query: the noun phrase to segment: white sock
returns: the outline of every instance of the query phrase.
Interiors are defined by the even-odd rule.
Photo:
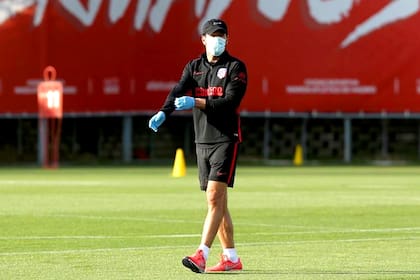
[[[203,253],[205,260],[207,260],[210,250],[210,248],[204,244],[200,244],[200,247],[199,245],[198,250],[202,250],[203,252]]]
[[[229,260],[233,262],[237,262],[238,260],[238,258],[237,253],[235,248],[226,248],[224,249],[223,250],[223,255],[227,256]]]

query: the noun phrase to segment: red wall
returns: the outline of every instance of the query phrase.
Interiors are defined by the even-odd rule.
[[[38,3],[21,8],[14,16],[0,19],[0,113],[37,113],[36,87],[46,65],[53,65],[57,70],[57,75],[64,83],[64,113],[139,111],[154,111],[160,107],[170,88],[179,77],[186,62],[203,51],[197,30],[203,19],[212,16],[219,16],[227,21],[230,29],[228,50],[247,64],[249,77],[249,87],[241,109],[251,112],[271,111],[276,112],[306,112],[310,111],[327,112],[420,112],[420,13],[418,0],[360,0],[319,0],[316,7],[305,0],[279,1],[276,7],[259,6],[257,1],[230,1],[210,0],[201,2],[192,0],[170,1],[168,9],[161,6],[164,1],[149,1],[135,0],[103,1],[96,7],[93,1],[84,0],[80,6],[65,6],[64,1],[48,1],[44,10]]]

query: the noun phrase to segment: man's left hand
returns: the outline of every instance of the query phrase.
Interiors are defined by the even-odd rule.
[[[195,98],[188,96],[181,96],[183,97],[176,98],[174,104],[176,108],[176,110],[187,110],[192,109],[195,105]]]

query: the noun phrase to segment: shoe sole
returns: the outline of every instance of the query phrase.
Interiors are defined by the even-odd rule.
[[[231,272],[235,272],[242,271],[242,269],[230,269],[228,270],[207,270],[204,272],[209,273],[222,273]]]
[[[236,266],[225,266],[224,269],[220,269],[218,270],[212,267],[207,268],[205,271],[206,273],[210,273],[225,272],[232,272],[239,271],[243,270],[243,267],[241,265],[240,267]]]
[[[184,266],[188,268],[192,271],[196,273],[204,273],[204,270],[199,268],[198,266],[187,257],[185,257],[182,261],[182,263]]]

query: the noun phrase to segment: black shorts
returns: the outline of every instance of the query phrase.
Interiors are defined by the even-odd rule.
[[[227,183],[228,187],[233,187],[235,174],[239,143],[235,142],[225,142],[227,143],[203,144],[196,144],[197,163],[199,171],[199,178],[201,190],[205,191],[209,180]]]

